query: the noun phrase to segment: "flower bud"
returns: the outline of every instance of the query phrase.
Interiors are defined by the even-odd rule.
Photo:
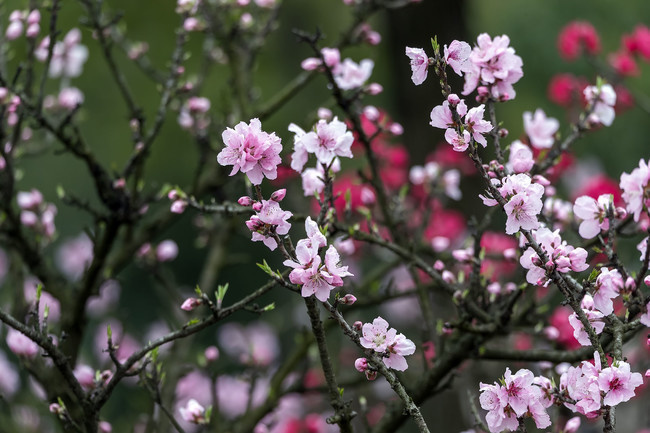
[[[328,120],[332,118],[333,114],[331,110],[327,108],[321,107],[317,110],[317,115],[319,119],[321,119]]]
[[[180,308],[185,311],[191,311],[195,309],[197,307],[202,304],[202,299],[198,298],[187,298],[182,304]]]
[[[308,71],[312,71],[316,69],[321,66],[322,63],[320,59],[312,57],[302,60],[301,65],[302,69]]]
[[[183,200],[177,200],[172,203],[170,210],[171,212],[177,214],[182,214],[186,208],[188,203]]]
[[[444,262],[443,262],[440,260],[436,260],[434,263],[434,269],[440,272],[440,271],[444,270],[445,266]]]
[[[391,133],[396,136],[398,136],[402,135],[404,131],[402,126],[400,123],[394,122],[388,128]]]
[[[363,325],[364,324],[360,321],[355,321],[353,325],[353,329],[357,332],[361,332]]]
[[[286,194],[286,189],[281,189],[273,192],[270,199],[273,201],[278,202],[279,202],[283,200]]]
[[[371,105],[364,107],[363,112],[363,113],[367,119],[373,122],[375,122],[379,120],[380,114],[379,110],[375,107]]]
[[[504,128],[500,128],[498,131],[498,134],[500,138],[506,138],[508,136],[509,132],[508,130]]]
[[[204,355],[207,361],[209,362],[213,362],[217,360],[219,356],[219,351],[217,347],[215,346],[210,346],[205,349]]]
[[[254,202],[252,206],[253,210],[255,210],[257,212],[261,211],[262,207],[262,203],[260,202]]]
[[[365,358],[357,358],[354,364],[356,370],[363,373],[367,371],[368,370],[368,366],[367,359]]]
[[[5,37],[9,40],[14,40],[20,37],[22,34],[24,27],[23,23],[20,21],[12,21],[7,27],[6,34],[5,32]]]
[[[248,196],[243,196],[238,199],[238,203],[239,205],[247,207],[252,205],[253,204],[253,200]]]
[[[581,425],[581,421],[580,417],[576,416],[568,420],[566,424],[565,423],[564,432],[567,433],[575,433]]]
[[[460,103],[460,99],[458,95],[451,93],[447,98],[447,100],[450,106],[454,107]]]
[[[370,95],[377,95],[383,92],[383,86],[382,86],[378,83],[370,83],[366,88],[366,92]]]
[[[342,304],[346,305],[350,305],[354,304],[357,300],[357,299],[354,295],[350,294],[346,294],[346,295],[341,298],[340,298],[339,302]]]

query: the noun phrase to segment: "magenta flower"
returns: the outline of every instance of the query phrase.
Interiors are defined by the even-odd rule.
[[[423,49],[419,48],[414,48],[406,47],[405,51],[407,56],[410,58],[410,64],[412,72],[411,79],[415,85],[419,85],[423,83],[427,77],[429,64],[429,59],[426,53]]]
[[[559,121],[556,119],[547,117],[542,109],[537,109],[533,115],[531,112],[523,112],[524,129],[530,140],[532,146],[539,149],[544,149],[552,147],[554,140],[554,136],[559,128]]]
[[[264,177],[272,180],[277,178],[277,166],[281,161],[280,154],[282,147],[280,139],[273,133],[269,134],[261,130],[261,122],[255,118],[247,125],[244,121],[237,124],[234,129],[228,127],[222,134],[222,138],[226,146],[216,157],[220,165],[234,165],[230,177],[240,171],[247,175],[252,184],[259,185]]]

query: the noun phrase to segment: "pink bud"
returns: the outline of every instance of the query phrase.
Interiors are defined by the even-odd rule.
[[[9,17],[9,21],[11,22],[18,21],[22,21],[23,19],[23,13],[19,10],[13,10]]]
[[[49,405],[49,411],[54,414],[59,415],[63,414],[64,413],[64,409],[57,403],[53,403]]]
[[[355,321],[353,325],[353,329],[358,332],[361,332],[363,325],[364,324],[360,321]]]
[[[318,109],[317,114],[318,118],[321,119],[328,120],[332,118],[333,114],[331,110],[327,108],[322,107]]]
[[[255,202],[252,206],[253,210],[255,210],[257,212],[261,211],[262,207],[262,203],[260,202]]]
[[[368,370],[368,366],[367,359],[365,358],[357,358],[354,364],[356,370],[363,373],[364,372]]]
[[[367,119],[373,122],[375,122],[379,120],[380,114],[379,110],[375,107],[370,105],[365,107],[364,106],[363,113]]]
[[[156,256],[159,262],[164,262],[174,260],[178,254],[178,247],[176,243],[172,240],[166,240],[161,242],[156,249]]]
[[[184,21],[183,26],[184,30],[190,32],[199,30],[201,26],[200,27],[200,22],[197,18],[193,17],[189,17]]]
[[[20,215],[21,224],[25,225],[23,226],[31,227],[36,225],[38,221],[38,217],[34,212],[28,211],[22,211]]]
[[[366,88],[367,93],[370,95],[377,95],[383,92],[383,86],[382,86],[378,83],[370,83]]]
[[[432,239],[431,243],[434,250],[434,251],[438,252],[446,250],[450,245],[450,239],[446,237],[442,236],[437,236]]]
[[[35,9],[29,13],[26,20],[28,24],[32,25],[33,24],[37,24],[40,22],[41,16],[39,10]]]
[[[187,104],[188,108],[191,112],[200,113],[205,113],[210,110],[211,105],[210,100],[206,98],[202,97],[193,97],[188,99]]]
[[[357,299],[354,295],[350,294],[346,294],[344,297],[340,298],[339,302],[342,304],[346,305],[350,305],[354,304],[357,300]]]
[[[213,362],[217,360],[219,356],[219,351],[217,347],[215,346],[210,346],[205,349],[204,355],[207,361],[209,362]]]
[[[443,262],[440,260],[436,260],[434,263],[434,269],[440,272],[440,271],[444,270],[445,266],[444,262]]]
[[[374,46],[378,45],[381,41],[381,34],[375,31],[371,30],[367,32],[366,32],[364,40],[370,45]]]
[[[647,275],[644,279],[644,284],[647,284],[645,285],[650,286],[650,275]]]
[[[375,203],[376,199],[375,194],[372,189],[364,186],[361,190],[361,200],[364,205],[371,205]]]
[[[402,125],[396,122],[394,122],[389,126],[389,130],[393,135],[398,136],[402,135],[404,131]]]
[[[301,62],[301,66],[303,70],[310,71],[312,71],[316,69],[322,65],[320,64],[322,64],[320,59],[311,57],[306,59]]]
[[[101,433],[110,433],[112,432],[112,428],[111,424],[105,421],[100,421],[98,425],[98,432]]]
[[[580,417],[576,416],[568,420],[566,424],[565,423],[564,432],[567,433],[575,433],[581,425],[581,421]]]
[[[187,298],[182,304],[180,308],[185,311],[191,311],[195,309],[197,307],[202,304],[202,300],[199,298]]]
[[[486,288],[487,292],[491,294],[497,295],[501,293],[501,286],[499,282],[492,282],[494,283],[490,283]]]
[[[556,327],[552,326],[548,326],[544,328],[543,332],[546,337],[550,340],[555,340],[560,337],[560,333],[559,331]]]
[[[498,131],[499,137],[502,138],[506,138],[508,136],[509,132],[508,130],[504,128],[500,128]]]
[[[517,257],[517,250],[514,248],[508,248],[504,250],[503,251],[503,257],[508,260],[515,260]]]
[[[22,34],[24,27],[22,21],[12,21],[8,26],[5,35],[8,40],[14,40],[20,37]]]
[[[171,212],[177,214],[182,214],[186,208],[188,203],[183,200],[177,200],[172,203],[170,210]]]
[[[335,68],[340,62],[340,51],[336,48],[323,48],[321,51],[325,64],[330,68]]]
[[[271,199],[272,201],[279,202],[283,200],[286,194],[286,189],[280,189],[271,194]]]
[[[453,273],[447,270],[444,270],[442,273],[442,279],[446,282],[450,284],[451,284],[455,283],[456,279]]]
[[[453,107],[454,107],[460,103],[460,99],[458,95],[456,94],[450,94],[447,99],[448,103]]]
[[[490,93],[487,87],[483,86],[479,86],[477,89],[477,92],[479,96],[484,98],[489,97]]]
[[[113,188],[116,189],[124,189],[126,185],[126,180],[123,178],[118,178],[120,179],[115,179],[113,182]]]
[[[22,333],[12,328],[7,333],[6,341],[7,345],[12,352],[18,356],[26,358],[32,359],[39,353],[39,345]]]
[[[238,204],[239,204],[246,207],[250,206],[253,204],[253,200],[248,196],[243,196],[238,199]]]

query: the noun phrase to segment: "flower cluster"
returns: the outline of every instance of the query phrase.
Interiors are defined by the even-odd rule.
[[[561,375],[559,387],[563,397],[568,397],[571,401],[565,401],[563,405],[575,412],[581,413],[589,418],[593,418],[599,415],[600,409],[604,406],[612,407],[627,401],[635,395],[635,389],[644,382],[640,373],[630,371],[630,365],[623,361],[614,362],[611,366],[602,369],[600,355],[595,351],[594,356],[594,362],[583,361],[579,367],[569,367],[566,372]]]
[[[84,64],[88,57],[88,51],[87,47],[81,44],[81,30],[74,28],[67,33],[62,42],[56,42],[54,46],[53,53],[49,68],[49,75],[54,78],[59,77],[77,77],[81,75]],[[46,62],[48,55],[48,50],[51,43],[49,36],[46,36],[37,47],[34,53],[36,58],[42,62]]]
[[[434,107],[430,115],[431,120],[430,125],[437,128],[445,129],[445,138],[448,143],[452,145],[455,151],[460,152],[466,151],[472,139],[484,147],[487,147],[487,141],[483,135],[493,129],[493,125],[490,122],[483,119],[485,110],[485,106],[482,104],[468,110],[464,100],[460,99],[455,94],[451,94],[443,104],[438,106]],[[458,117],[459,123],[454,118],[454,113],[451,108],[455,108],[455,113]],[[464,121],[460,119],[464,116]]]
[[[537,427],[543,429],[551,425],[550,418],[546,410],[554,401],[543,391],[551,386],[547,378],[535,377],[532,372],[523,368],[513,375],[507,367],[501,385],[496,383],[492,385],[480,383],[480,403],[482,408],[488,411],[486,419],[490,432],[497,433],[505,430],[516,431],[519,426],[518,418],[529,416],[533,418]]]
[[[256,212],[246,223],[246,225],[252,233],[252,241],[261,241],[272,251],[277,248],[278,244],[276,239],[278,235],[286,235],[289,231],[291,225],[287,220],[293,215],[291,212],[282,210],[279,204],[284,198],[286,194],[286,190],[282,189],[273,193],[270,200],[253,201],[250,197],[244,196],[239,199],[239,204],[245,206],[251,206]]]
[[[40,235],[46,240],[51,240],[55,233],[54,217],[57,215],[57,209],[54,204],[44,202],[42,194],[38,190],[34,189],[28,192],[18,192],[17,197],[17,203],[21,210],[20,217],[21,223],[25,226],[30,228]]]
[[[242,121],[233,128],[227,128],[221,135],[226,147],[216,156],[220,165],[233,165],[230,177],[240,171],[246,174],[253,185],[260,185],[264,177],[272,180],[277,178],[277,167],[281,160],[279,155],[282,149],[281,140],[273,133],[262,132],[260,119],[253,118],[248,125]]]
[[[531,177],[524,173],[506,176],[500,182],[497,178],[492,180],[494,185],[497,189],[502,197],[507,200],[504,209],[507,215],[506,228],[506,234],[513,234],[521,229],[532,230],[539,227],[539,222],[537,218],[543,208],[543,204],[541,199],[544,193],[544,186],[538,183],[533,183]],[[483,201],[486,206],[494,206],[499,203],[493,198],[480,195]]]
[[[6,40],[14,40],[20,37],[24,31],[27,38],[35,38],[40,31],[40,22],[41,16],[38,9],[35,9],[29,12],[17,10],[12,11],[9,17],[9,24],[5,33]],[[25,24],[27,25],[27,29],[25,31]]]
[[[294,170],[300,173],[307,162],[310,154],[315,154],[319,165],[330,166],[337,157],[344,157],[353,158],[351,148],[354,138],[351,132],[347,130],[346,124],[340,121],[336,117],[329,122],[322,119],[316,124],[313,131],[306,132],[293,123],[289,125],[289,131],[294,132],[294,150],[291,156],[292,161],[291,166]]]
[[[201,97],[191,97],[182,105],[178,118],[178,123],[183,129],[192,131],[195,133],[205,132],[209,126],[210,120],[209,116],[207,114],[210,109],[211,104],[208,98]]]
[[[369,59],[365,59],[358,63],[349,58],[345,58],[342,62],[340,53],[337,48],[323,48],[321,51],[322,60],[316,57],[311,57],[304,60],[301,65],[304,70],[314,70],[322,67],[324,62],[326,67],[330,70],[337,86],[343,90],[349,90],[362,87],[371,76],[374,66],[374,62]]]
[[[554,270],[556,270],[561,273],[566,273],[570,271],[579,272],[586,270],[589,266],[586,262],[587,256],[587,251],[580,247],[575,248],[562,239],[558,230],[552,231],[545,227],[531,231],[533,237],[540,247],[545,253],[548,261],[544,264],[532,246],[529,246],[520,258],[520,263],[524,268],[528,270],[526,278],[530,284],[547,285],[551,281],[545,274]]]
[[[404,356],[412,355],[416,348],[414,343],[402,334],[398,334],[394,328],[389,328],[388,322],[381,317],[377,317],[370,323],[364,323],[361,329],[362,335],[359,341],[364,348],[371,349],[382,355],[382,361],[386,367],[401,371],[407,370],[408,366]],[[366,358],[359,358],[355,363],[355,368],[361,372],[365,372],[369,379],[372,378],[372,370],[369,365]]]
[[[325,302],[329,297],[331,290],[343,285],[342,277],[353,276],[348,270],[348,266],[340,266],[340,255],[334,246],[330,245],[325,254],[324,263],[319,254],[319,250],[327,245],[327,240],[311,217],[306,217],[305,226],[307,238],[299,240],[296,246],[296,260],[284,260],[285,265],[293,268],[289,276],[290,281],[294,284],[302,285],[301,294],[305,298],[314,295],[318,300]]]

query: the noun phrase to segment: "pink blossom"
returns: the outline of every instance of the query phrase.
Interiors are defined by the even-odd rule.
[[[603,267],[595,282],[594,287],[595,291],[593,297],[594,307],[606,316],[613,313],[613,304],[612,300],[618,296],[621,289],[625,286],[622,277],[617,269],[608,270],[610,269]]]
[[[462,136],[458,134],[455,129],[450,128],[445,131],[445,140],[453,146],[453,150],[459,152],[464,152],[469,147],[470,139],[471,139],[470,134],[467,130],[462,131]]]
[[[264,177],[272,180],[277,178],[277,166],[281,161],[279,154],[282,149],[281,140],[273,133],[269,134],[261,130],[261,122],[255,118],[247,125],[244,121],[237,124],[234,129],[228,127],[222,134],[222,138],[226,146],[216,157],[220,165],[233,165],[231,176],[240,171],[246,174],[253,185],[259,185]]]
[[[622,196],[626,204],[626,210],[634,215],[634,220],[638,222],[642,211],[648,208],[650,197],[647,192],[650,181],[650,167],[643,158],[639,162],[639,167],[634,169],[630,174],[626,173],[622,173],[620,179],[620,187],[623,191]]]
[[[423,83],[427,77],[429,62],[429,58],[424,50],[420,48],[414,48],[406,47],[406,55],[410,58],[410,62],[412,73],[411,79],[415,85],[419,85]]]
[[[489,132],[493,129],[493,125],[490,122],[483,119],[485,106],[482,103],[480,106],[471,108],[465,117],[465,127],[472,135],[475,141],[485,147],[487,146],[487,142],[483,135],[485,133]]]
[[[39,345],[24,334],[12,328],[11,327],[7,333],[6,341],[7,345],[12,352],[18,356],[30,359],[33,359],[39,352]]]
[[[607,230],[609,227],[609,220],[607,217],[607,210],[613,201],[613,196],[610,194],[603,194],[598,197],[598,200],[588,196],[581,196],[577,198],[573,207],[573,211],[575,215],[583,220],[579,227],[579,234],[586,239],[590,239],[599,234],[601,230]]]
[[[546,149],[552,147],[554,140],[554,136],[559,128],[559,120],[552,118],[548,118],[542,109],[537,109],[534,114],[527,112],[523,112],[524,129],[530,140],[532,146],[538,149]]]
[[[72,110],[84,102],[84,96],[82,92],[77,88],[73,87],[66,87],[59,92],[58,99],[58,104],[59,106],[68,110]]]
[[[388,367],[400,371],[406,370],[408,366],[404,357],[413,354],[416,348],[414,343],[402,334],[398,334],[394,328],[388,328],[388,323],[382,317],[377,317],[370,323],[363,324],[360,342],[362,346],[368,349],[372,349],[376,352],[383,354],[382,359],[383,363]]]
[[[597,54],[600,50],[600,39],[595,29],[590,23],[582,21],[572,21],[564,27],[558,36],[557,45],[560,53],[566,60],[573,60],[577,58],[583,48],[590,54]]]
[[[4,353],[0,351],[0,370],[2,373],[0,376],[0,392],[5,396],[11,397],[18,391],[21,384],[20,381],[20,377],[15,367],[6,357]]]
[[[51,78],[61,77],[77,77],[81,75],[84,64],[88,57],[88,50],[86,46],[80,44],[81,40],[81,31],[76,28],[72,28],[66,35],[63,40],[55,43],[48,73]],[[48,50],[50,43],[50,39],[47,35],[36,49],[34,54],[37,59],[42,62],[46,61],[48,54]]]
[[[58,249],[56,255],[56,264],[66,277],[71,281],[78,281],[92,261],[93,257],[93,243],[84,232],[80,235],[63,243]]]
[[[650,327],[650,302],[648,302],[645,307],[645,312],[640,317],[640,322],[644,325],[648,327]]]
[[[577,416],[568,420],[565,425],[563,431],[566,433],[576,433],[581,424],[581,420],[579,416]]]
[[[593,298],[588,294],[584,296],[580,306],[587,317],[596,334],[600,334],[603,331],[605,324],[603,320],[604,316],[601,312],[593,309],[594,305]],[[573,334],[576,340],[583,346],[590,346],[591,344],[588,335],[583,326],[576,313],[573,313],[569,318],[569,322],[574,330]]]
[[[444,59],[447,64],[452,67],[452,68],[457,75],[462,76],[463,72],[469,71],[473,67],[469,63],[469,59],[472,49],[469,44],[463,41],[453,40],[448,47],[444,44]]]
[[[442,104],[433,108],[430,115],[431,120],[430,125],[434,127],[444,129],[453,128],[457,125],[453,118],[453,115],[448,101],[444,101]],[[467,107],[463,99],[456,105],[456,111],[460,117],[467,115]]]
[[[506,234],[513,234],[522,229],[531,230],[538,228],[539,224],[537,217],[543,206],[541,199],[535,196],[530,196],[523,191],[511,197],[504,207],[507,216],[506,229]]]
[[[272,252],[278,246],[275,237],[277,235],[286,235],[289,231],[291,225],[287,220],[293,215],[291,212],[282,210],[278,202],[271,200],[261,200],[261,209],[246,222],[246,225],[252,233],[252,241],[262,241]]]
[[[81,364],[77,364],[73,372],[75,377],[84,390],[88,391],[95,387],[95,370],[91,367],[87,365]]]
[[[640,373],[636,372],[630,372],[630,365],[626,362],[620,361],[613,365],[602,370],[598,377],[598,384],[601,391],[605,393],[603,404],[609,406],[615,406],[622,402],[625,402],[635,396],[634,390],[643,383],[643,379]]]
[[[616,102],[616,93],[610,84],[604,84],[600,86],[588,86],[583,91],[585,98],[589,104],[593,105],[593,107],[590,119],[595,122],[600,123],[606,126],[610,126],[613,122],[615,115],[614,107]]]
[[[174,260],[178,254],[178,246],[175,241],[171,240],[164,240],[157,246],[156,251],[156,257],[159,262],[165,262]]]
[[[368,363],[366,358],[359,358],[355,361],[354,365],[356,370],[363,373],[367,370],[368,370]]]
[[[467,95],[476,89],[479,84],[489,86],[489,90],[494,98],[505,100],[513,99],[516,95],[513,85],[523,76],[522,65],[522,60],[509,45],[510,41],[506,35],[498,36],[493,39],[488,35],[484,33],[478,36],[477,43],[469,57],[471,68],[469,66],[465,74],[465,85],[462,94]]]
[[[354,140],[352,133],[348,131],[346,125],[335,117],[330,123],[322,119],[317,123],[315,132],[311,132],[304,134],[301,138],[302,144],[307,152],[315,154],[319,162],[326,165],[331,164],[335,156],[352,158],[351,146]]]
[[[182,303],[180,308],[185,311],[191,311],[202,304],[203,303],[202,299],[198,298],[190,298],[192,297],[188,298]]]
[[[207,424],[208,422],[205,416],[205,408],[198,403],[195,399],[190,399],[185,407],[181,407],[179,411],[183,420],[195,424]]]
[[[516,139],[510,146],[509,160],[507,166],[515,173],[527,173],[531,169],[535,162],[532,150],[527,145]]]
[[[369,59],[364,59],[358,64],[347,57],[334,72],[334,78],[337,85],[340,89],[345,90],[355,89],[364,85],[372,73],[374,62]]]

